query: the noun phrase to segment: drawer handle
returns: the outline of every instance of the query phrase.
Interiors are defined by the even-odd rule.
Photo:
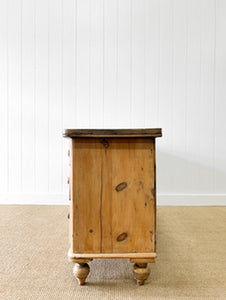
[[[128,233],[126,232],[121,233],[117,238],[117,241],[120,242],[124,240],[128,237]]]
[[[123,190],[127,187],[127,182],[122,182],[116,186],[115,190],[118,192],[122,191]]]

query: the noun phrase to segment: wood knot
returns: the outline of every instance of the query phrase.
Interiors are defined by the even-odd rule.
[[[141,181],[139,181],[139,187],[142,188],[143,188],[143,182]]]
[[[109,147],[109,142],[105,139],[101,139],[101,141],[100,141],[106,149],[107,148]]]
[[[122,233],[117,237],[117,241],[120,242],[124,240],[128,237],[128,233],[124,232]]]
[[[116,186],[115,190],[118,192],[122,191],[123,190],[127,187],[127,182],[122,182]]]

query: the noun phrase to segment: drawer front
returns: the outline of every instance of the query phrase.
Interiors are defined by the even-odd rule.
[[[156,201],[155,172],[155,138],[75,138],[72,143],[71,185],[72,201],[71,221],[72,231],[71,237],[72,241],[72,251],[75,253],[110,253],[155,252],[155,221],[156,215],[155,211]]]

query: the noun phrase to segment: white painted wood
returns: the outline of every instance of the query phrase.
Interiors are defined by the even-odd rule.
[[[8,102],[8,132],[13,132],[16,134],[8,134],[8,154],[10,158],[8,161],[8,170],[9,174],[8,181],[8,187],[10,191],[13,190],[16,192],[21,192],[21,87],[20,83],[21,77],[20,67],[21,65],[21,42],[20,38],[21,24],[21,15],[20,2],[13,0],[9,0],[8,3],[8,11],[10,11],[10,14],[8,14]]]
[[[63,183],[62,174],[63,176],[62,169],[63,164],[62,157],[63,141],[61,137],[63,125],[63,97],[62,82],[63,60],[62,44],[63,28],[63,13],[62,6],[63,2],[60,0],[50,0],[49,3],[49,60],[48,64],[49,72],[49,138],[49,192],[58,193],[62,191],[62,181]]]
[[[202,15],[201,30],[201,82],[200,86],[201,90],[200,101],[200,106],[202,108],[202,116],[200,119],[200,135],[199,156],[198,160],[201,167],[199,169],[199,178],[203,179],[199,181],[198,192],[203,193],[210,194],[214,193],[214,156],[215,118],[214,114],[215,108],[215,59],[216,42],[215,39],[216,23],[215,25],[216,17],[216,0],[209,1],[209,5],[206,7],[206,1],[203,0],[201,4],[201,11]]]
[[[226,181],[226,134],[225,130],[226,92],[225,80],[226,76],[226,4],[224,0],[85,0],[20,0],[1,0],[0,5],[0,134],[1,138],[0,157],[0,203],[66,203],[68,190],[67,182],[68,166],[67,156],[68,140],[62,138],[63,128],[106,128],[163,127],[163,138],[157,141],[158,181],[159,204],[186,205],[225,205]]]
[[[117,46],[118,36],[118,1],[106,0],[108,1],[104,1],[104,38],[103,45],[104,49],[103,56],[104,63],[103,76],[103,90],[104,96],[103,121],[103,128],[112,128],[116,127],[117,119],[116,115],[117,113],[117,76],[118,50]]]
[[[1,138],[0,155],[0,166],[1,164],[0,173],[0,195],[7,195],[8,191],[8,178],[9,180],[8,163],[9,159],[8,152],[8,31],[7,33],[8,25],[8,9],[7,0],[4,1],[0,1],[0,10],[1,14],[0,21],[0,34],[2,42],[0,42],[0,102],[0,134]]]
[[[35,127],[35,140],[36,138],[35,147],[35,186],[36,192],[48,193],[49,185],[49,112],[49,66],[48,68],[49,60],[49,46],[48,42],[49,34],[49,9],[46,5],[46,0],[41,0],[36,2],[35,29],[35,66],[36,64],[35,73],[35,121],[34,119]]]
[[[117,0],[117,8],[118,12],[117,21],[117,77],[116,81],[117,87],[117,91],[116,106],[117,108],[115,116],[116,120],[115,125],[116,128],[129,128],[131,125],[131,109],[132,87],[132,30],[132,9],[133,1],[127,0],[121,1]]]
[[[77,109],[76,116],[77,124],[76,122],[78,128],[90,128],[90,45],[90,40],[91,26],[92,26],[90,18],[91,13],[90,8],[90,0],[77,0],[77,42],[76,40],[77,53],[76,51],[77,57],[76,63],[77,69]]]
[[[130,126],[136,128],[145,128],[145,86],[146,82],[145,77],[145,57],[145,45],[146,39],[145,32],[146,18],[149,18],[146,14],[146,4],[145,0],[139,1],[132,1],[131,14],[131,101],[131,108],[130,117],[131,119]]]
[[[201,31],[201,15],[206,13],[202,11],[201,1],[198,2],[194,0],[188,2],[188,31],[187,66],[187,86],[186,121],[186,134],[186,144],[187,156],[189,156],[191,161],[197,161],[200,154],[200,128],[201,122],[200,115],[200,111],[197,111],[197,107],[200,107],[201,101]],[[195,194],[199,192],[199,165],[196,163],[190,163],[187,160],[186,167],[186,181]]]
[[[226,135],[226,123],[225,119],[226,103],[226,87],[225,83],[226,73],[226,61],[225,57],[226,49],[226,37],[225,33],[226,23],[225,17],[226,9],[226,2],[222,0],[218,0],[216,3],[216,39],[215,74],[215,98],[214,115],[215,119],[214,128],[214,174],[215,192],[223,193],[226,189],[226,170],[225,172],[226,164],[226,141],[225,143]]]
[[[158,127],[161,125],[164,129],[164,139],[158,140],[163,153],[172,153],[172,112],[173,90],[173,22],[173,2],[166,0],[161,0],[159,3],[160,7],[159,16],[160,23],[159,34],[159,71],[158,94],[157,121]],[[173,178],[172,173],[174,168],[172,160],[168,159],[167,168],[164,168],[166,161],[160,159],[158,166],[159,170],[164,170],[164,172],[159,171],[159,179],[164,187],[164,191],[170,192],[173,184]]]
[[[172,24],[173,28],[172,52],[172,107],[171,122],[172,130],[171,134],[172,148],[171,157],[173,165],[172,166],[173,171],[171,191],[173,193],[183,193],[187,188],[187,180],[185,180],[185,176],[180,176],[185,172],[186,164],[186,134],[187,98],[187,63],[188,30],[188,19],[187,0],[176,0],[174,3],[172,12],[173,16]],[[162,162],[164,164],[168,158]]]
[[[160,54],[160,0],[146,0],[145,5],[145,87],[144,94],[145,100],[144,107],[145,105],[144,119],[146,128],[158,126],[158,117],[159,83],[159,76]]]
[[[104,11],[104,0],[97,0],[93,1],[90,1],[90,16],[89,14],[90,22],[90,58],[89,56],[90,64],[90,113],[89,117],[90,121],[90,128],[103,128],[103,120],[104,100],[103,96],[104,71],[104,58],[103,54],[104,48],[104,33],[105,25],[103,21],[104,19],[103,13]]]
[[[24,0],[21,4],[21,98],[21,152],[21,171],[22,189],[22,193],[27,193],[35,190],[35,120],[35,70],[36,63],[35,58],[35,0]],[[8,135],[15,133],[8,131]],[[7,163],[11,160],[10,156]],[[9,15],[12,11],[8,11]]]

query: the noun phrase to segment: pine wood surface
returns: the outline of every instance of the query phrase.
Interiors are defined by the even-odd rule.
[[[73,238],[71,235],[71,245],[73,253],[129,253],[155,252],[155,198],[156,194],[155,185],[155,142],[154,138],[123,138],[106,138],[102,139],[98,138],[78,138],[72,140],[71,163],[72,161],[71,186],[72,207],[71,214],[71,219]]]

